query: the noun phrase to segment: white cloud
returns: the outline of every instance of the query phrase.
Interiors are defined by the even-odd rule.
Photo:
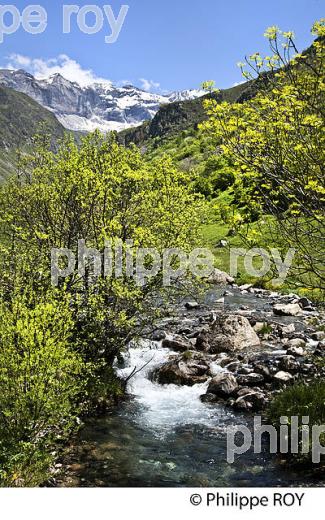
[[[8,58],[11,60],[15,62],[17,66],[25,67],[29,67],[31,65],[31,61],[33,61],[28,57],[17,54],[13,54]]]
[[[139,80],[141,83],[141,88],[146,91],[149,92],[150,92],[153,90],[159,90],[160,88],[160,83],[155,82],[152,80],[148,80],[144,78],[140,78]]]
[[[12,54],[7,59],[8,61],[7,68],[12,69],[23,68],[38,79],[47,79],[54,74],[58,73],[68,80],[76,82],[82,86],[85,87],[97,82],[104,83],[108,85],[112,84],[110,80],[104,79],[99,77],[90,69],[83,69],[80,64],[66,55],[62,54],[55,58],[46,60],[42,59],[34,59],[18,54]]]
[[[78,62],[66,55],[62,54],[52,59],[32,58],[19,54],[12,54],[7,58],[7,63],[6,68],[11,69],[18,69],[22,68],[34,76],[38,79],[47,79],[53,75],[58,73],[68,80],[77,83],[83,87],[96,83],[102,83],[111,87],[112,83],[110,80],[99,77],[90,69],[84,69]],[[143,78],[139,79],[140,88],[147,92],[160,91],[160,83]],[[124,86],[133,83],[129,80],[122,80],[117,82],[117,86]]]

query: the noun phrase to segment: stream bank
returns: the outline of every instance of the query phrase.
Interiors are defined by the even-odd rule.
[[[262,453],[255,454],[252,449],[229,464],[226,459],[227,445],[226,428],[242,423],[252,429],[254,411],[259,416],[272,394],[296,380],[324,375],[316,360],[324,356],[324,315],[307,300],[291,295],[283,296],[247,286],[239,288],[233,285],[225,287],[212,287],[201,301],[183,300],[174,310],[173,315],[162,320],[155,331],[142,339],[140,343],[131,345],[123,367],[116,367],[120,376],[126,378],[134,369],[144,367],[128,382],[128,398],[106,416],[88,420],[65,458],[54,477],[57,486],[118,487],[237,486],[235,487],[321,485],[312,474],[298,472],[281,464],[275,456],[269,454],[267,441],[263,444]],[[229,343],[225,342],[227,331],[223,324],[230,317],[236,317],[235,322],[229,323]],[[233,337],[241,339],[237,345]],[[219,343],[226,345],[226,353]]]

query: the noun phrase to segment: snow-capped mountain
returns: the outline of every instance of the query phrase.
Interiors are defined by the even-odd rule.
[[[119,131],[126,128],[138,126],[147,120],[151,120],[157,112],[162,104],[192,99],[202,96],[205,91],[195,90],[188,90],[181,92],[175,92],[168,95],[160,95],[147,92],[130,85],[119,87],[113,85],[108,82],[104,83],[95,83],[86,87],[82,87],[77,83],[69,81],[59,74],[55,74],[48,79],[38,79],[23,70],[0,70],[0,84],[26,94],[43,106],[53,112],[66,129],[78,131],[91,131],[98,129],[104,132],[114,130]]]
[[[181,91],[177,92],[174,92],[168,95],[169,102],[177,102],[189,100],[192,100],[207,94],[204,90],[198,90],[190,89],[188,90]]]

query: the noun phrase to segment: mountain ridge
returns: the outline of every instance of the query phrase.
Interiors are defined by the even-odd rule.
[[[194,99],[205,94],[203,90],[188,90],[181,92],[174,92],[167,95],[153,94],[140,89],[131,85],[115,86],[109,82],[95,82],[84,87],[75,82],[69,81],[60,74],[56,74],[47,79],[37,79],[31,74],[21,69],[16,70],[0,69],[0,84],[29,96],[45,108],[53,112],[62,125],[69,130],[87,132],[98,129],[103,132],[116,131],[121,131],[127,128],[135,127],[153,118],[161,106],[173,102]]]
[[[119,142],[127,146],[132,143],[140,146],[144,144],[147,140],[159,138],[167,138],[174,134],[192,127],[196,127],[208,117],[203,105],[204,100],[211,97],[219,101],[237,102],[241,102],[254,96],[259,87],[251,81],[248,81],[239,85],[210,94],[205,93],[205,95],[196,99],[182,101],[178,101],[162,106],[152,120],[148,121],[137,127],[124,130],[118,134]]]

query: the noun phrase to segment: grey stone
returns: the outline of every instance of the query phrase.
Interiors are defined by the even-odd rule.
[[[274,376],[274,378],[277,382],[284,383],[290,382],[293,378],[293,377],[290,373],[283,371],[278,371]]]
[[[235,280],[229,274],[225,272],[215,268],[212,274],[208,277],[207,282],[211,284],[222,285],[233,284]]]
[[[252,411],[256,412],[262,410],[265,406],[267,401],[264,394],[260,392],[252,391],[242,396],[238,397],[234,404],[234,408],[239,410]]]
[[[152,335],[152,340],[155,341],[161,341],[166,338],[166,332],[161,330],[156,330],[158,331],[154,331]]]
[[[221,397],[228,397],[235,394],[236,390],[238,389],[238,385],[236,379],[232,374],[226,373],[220,373],[211,380],[209,384],[208,392]]]
[[[254,386],[260,384],[264,382],[264,376],[261,374],[253,373],[249,373],[251,374],[239,375],[237,377],[237,381],[239,385],[248,386]]]
[[[153,376],[153,380],[154,380],[161,384],[169,384],[193,386],[195,384],[207,381],[209,367],[204,360],[196,359],[185,361],[182,356],[174,359],[163,365],[154,371]]]
[[[284,371],[289,371],[289,372],[298,370],[300,366],[298,362],[296,361],[295,357],[290,355],[287,355],[282,357],[279,364],[279,368]]]
[[[195,301],[191,301],[186,303],[185,304],[186,309],[191,310],[192,310],[196,309],[200,307],[199,303]]]
[[[212,353],[227,352],[232,352],[249,348],[249,347],[260,346],[260,340],[250,324],[247,318],[239,315],[229,315],[227,316],[220,316],[210,330],[205,339],[205,343],[209,345],[209,350]],[[200,341],[197,342],[200,346]]]
[[[301,357],[305,355],[305,352],[303,348],[301,347],[297,347],[293,346],[289,348],[288,347],[287,353],[288,355],[296,357]]]
[[[180,339],[173,338],[171,339],[163,339],[162,344],[162,348],[167,348],[176,352],[184,352],[190,349],[191,345],[185,342]]]
[[[302,313],[302,310],[299,304],[293,304],[295,303],[291,304],[278,304],[274,305],[273,310],[274,314],[282,316],[296,316]]]

